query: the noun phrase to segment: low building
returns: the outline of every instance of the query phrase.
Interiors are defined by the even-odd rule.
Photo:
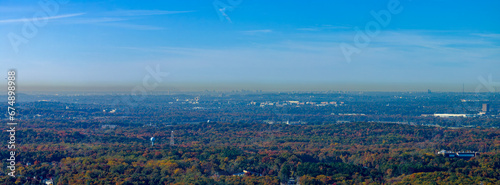
[[[300,185],[300,184],[294,177],[290,177],[288,181],[286,182],[281,182],[280,185]]]
[[[47,185],[53,185],[53,180],[51,179],[45,179],[41,182],[44,183]]]
[[[467,117],[473,117],[476,115],[470,114],[434,114],[435,117],[447,118],[454,117],[462,117],[466,118]]]

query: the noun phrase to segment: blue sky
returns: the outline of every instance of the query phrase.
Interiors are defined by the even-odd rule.
[[[479,84],[478,78],[492,75],[493,81],[500,81],[498,70],[500,66],[500,1],[409,1],[375,1],[341,0],[308,2],[304,1],[217,0],[213,1],[81,1],[74,0],[56,1],[25,1],[3,0],[0,4],[0,54],[1,70],[6,71],[10,68],[17,68],[19,83],[36,90],[41,87],[96,87],[101,88],[117,86],[130,87],[140,83],[147,73],[146,66],[160,66],[161,70],[170,73],[161,84],[166,89],[231,89],[352,90],[394,90],[425,91],[429,89],[447,91],[461,91],[462,82],[470,92]],[[373,23],[378,24],[378,32],[369,38],[369,43],[362,47],[355,47],[360,52],[350,55],[348,62],[342,50],[342,43],[353,47],[359,30],[366,35],[365,27]],[[385,26],[377,21],[370,12],[388,11],[395,2],[400,12],[390,14],[391,18]],[[27,23],[33,25],[37,31],[25,33]],[[38,16],[40,24],[34,24],[32,16]],[[22,44],[13,46],[13,38]]]

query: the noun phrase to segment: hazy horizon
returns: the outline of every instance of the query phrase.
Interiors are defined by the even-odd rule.
[[[152,94],[171,91],[172,92],[189,92],[212,91],[222,92],[233,91],[242,91],[240,90],[251,91],[278,92],[290,92],[295,91],[299,92],[318,91],[342,91],[346,92],[350,91],[357,92],[428,92],[429,89],[432,92],[463,92],[470,93],[499,92],[496,90],[490,91],[480,84],[432,84],[410,83],[380,83],[372,84],[354,83],[304,84],[281,84],[247,83],[205,83],[201,84],[197,83],[170,83],[166,82],[167,85],[158,86],[153,90],[145,90],[146,94]],[[142,93],[139,91],[135,91],[134,88],[141,87],[141,83],[135,83],[137,84],[89,85],[27,85],[17,86],[20,92],[82,92],[113,92],[130,94],[133,90],[136,93]]]

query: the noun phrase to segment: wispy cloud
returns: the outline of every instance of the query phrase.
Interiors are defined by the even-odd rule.
[[[175,14],[186,13],[195,12],[193,11],[174,11],[156,10],[115,10],[117,11],[112,11],[104,13],[105,15],[118,16],[145,16],[158,15]]]
[[[327,25],[322,25],[322,27],[320,28],[327,29],[349,29],[353,27],[345,26],[341,26]]]
[[[316,28],[299,28],[296,30],[303,31],[320,31],[320,29]]]
[[[139,52],[152,52],[170,54],[174,54],[190,56],[197,56],[203,53],[210,53],[212,54],[219,51],[218,49],[208,49],[194,48],[174,47],[116,47],[119,49],[124,49]]]
[[[340,26],[326,25],[323,25],[319,26],[307,27],[301,28],[297,28],[297,30],[302,31],[315,31],[332,30],[342,30],[349,29],[352,27],[344,26]]]
[[[101,17],[86,17],[64,21],[61,21],[61,23],[70,24],[91,24],[99,26],[110,26],[128,29],[141,30],[160,30],[165,28],[153,25],[144,25],[132,23],[128,21],[133,20],[141,19],[141,16],[152,16],[159,15],[176,14],[194,12],[192,11],[176,11],[154,10],[116,10],[114,11],[102,12],[93,14],[93,16],[103,16]]]
[[[148,25],[143,25],[130,23],[126,22],[130,20],[130,19],[111,17],[99,17],[95,18],[83,18],[73,19],[69,20],[59,21],[59,23],[66,24],[86,24],[100,26],[108,26],[121,28],[137,30],[159,30],[164,29],[163,27]]]
[[[242,33],[247,34],[258,34],[269,33],[273,32],[273,30],[267,29],[264,29],[260,30],[255,30],[241,31]]]
[[[477,36],[489,38],[500,39],[500,34],[486,34],[480,33],[476,33],[471,35],[475,35]]]
[[[39,17],[34,20],[45,20],[58,19],[72,17],[83,15],[86,13],[75,13],[73,14],[68,14],[53,16],[43,17]],[[20,19],[10,19],[0,20],[0,23],[22,23],[27,21],[31,21],[35,19],[31,18],[22,18]]]
[[[138,30],[161,30],[165,28],[161,27],[160,27],[148,25],[144,25],[134,24],[127,23],[111,22],[113,23],[109,23],[97,24],[100,25],[107,26],[111,26],[123,28]]]
[[[119,18],[109,17],[99,17],[97,18],[78,18],[62,22],[62,23],[77,24],[86,24],[101,23],[116,22],[121,21],[125,21],[130,19]]]
[[[423,32],[397,32],[391,31],[379,36],[371,41],[375,44],[379,46],[390,46],[395,48],[410,47],[419,47],[433,49],[442,49],[447,48],[451,49],[466,48],[490,48],[496,45],[492,42],[487,40],[479,39],[476,37],[469,37],[462,35],[458,35],[454,36],[451,34],[447,36],[430,34]]]

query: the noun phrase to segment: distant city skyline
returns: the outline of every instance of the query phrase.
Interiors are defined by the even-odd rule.
[[[128,1],[110,2],[71,0],[64,1],[18,1],[8,0],[0,2],[0,72],[13,68],[18,70],[18,89],[29,91],[70,90],[123,91],[143,83],[144,77],[148,75],[147,66],[159,66],[162,72],[168,73],[152,91],[165,90],[229,90],[234,89],[269,90],[424,91],[460,91],[465,83],[465,91],[472,92],[491,75],[494,86],[500,82],[500,24],[499,1],[472,2],[468,1],[325,1],[308,2],[290,1],[232,1],[222,0],[193,2],[179,1],[144,2]],[[342,46],[354,46],[348,61]],[[367,42],[359,44],[364,33]]]

